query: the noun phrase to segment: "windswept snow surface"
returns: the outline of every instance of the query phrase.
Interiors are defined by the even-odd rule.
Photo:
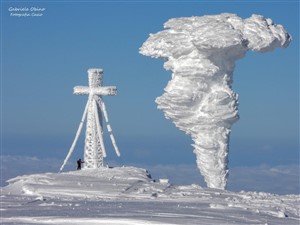
[[[276,195],[267,193],[247,192],[235,193],[218,189],[204,188],[197,185],[179,186],[164,182],[154,182],[145,169],[131,167],[119,167],[117,168],[110,168],[88,169],[63,173],[49,173],[20,176],[9,180],[9,185],[1,189],[1,224],[83,224],[112,224],[117,225],[170,224],[209,225],[236,224],[250,225],[257,224],[270,224],[274,225],[279,224],[299,225],[300,220],[299,210],[300,200],[299,195]]]
[[[142,55],[165,59],[164,68],[172,71],[172,78],[164,89],[164,94],[156,99],[159,109],[163,111],[167,119],[171,119],[178,128],[191,136],[194,142],[194,149],[197,159],[197,165],[209,188],[226,189],[228,171],[228,160],[229,138],[232,124],[238,120],[238,97],[231,87],[233,81],[232,77],[236,60],[243,58],[248,50],[263,52],[271,51],[278,47],[287,47],[291,40],[290,36],[282,26],[273,24],[272,20],[259,15],[253,15],[249,18],[243,19],[233,14],[223,13],[225,14],[198,17],[172,18],[163,25],[166,30],[153,34],[145,41],[140,49]]]

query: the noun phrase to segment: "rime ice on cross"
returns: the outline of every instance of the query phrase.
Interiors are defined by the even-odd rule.
[[[102,87],[103,70],[97,68],[95,69],[88,69],[88,80],[89,86],[78,86],[74,87],[74,94],[81,95],[89,95],[88,100],[75,138],[68,154],[60,170],[62,170],[73,151],[81,131],[85,118],[87,116],[86,131],[85,143],[84,152],[84,168],[98,168],[103,166],[103,158],[106,157],[106,153],[104,144],[103,139],[102,112],[105,119],[112,143],[115,149],[117,155],[120,156],[120,153],[116,144],[112,131],[111,127],[109,123],[106,109],[103,101],[102,100],[102,95],[116,95],[117,90],[115,86]]]

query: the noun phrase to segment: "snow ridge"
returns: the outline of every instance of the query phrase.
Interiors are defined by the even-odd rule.
[[[167,29],[152,35],[145,41],[140,49],[142,55],[165,59],[164,68],[172,71],[172,78],[165,87],[163,95],[157,98],[158,109],[163,111],[167,119],[171,119],[177,128],[192,136],[194,149],[197,159],[197,165],[209,188],[226,189],[228,173],[228,162],[229,140],[232,124],[238,120],[238,95],[231,89],[235,61],[245,56],[248,50],[263,52],[271,51],[278,47],[287,47],[291,41],[291,37],[281,25],[273,24],[272,20],[259,15],[254,15],[244,20],[234,14],[224,13],[225,14],[198,17],[172,18],[163,25]]]

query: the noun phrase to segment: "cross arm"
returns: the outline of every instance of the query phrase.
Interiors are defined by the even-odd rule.
[[[92,88],[85,86],[75,86],[73,90],[73,93],[79,95],[86,95],[90,94],[101,95],[115,95],[117,94],[117,90],[116,86],[98,87]]]

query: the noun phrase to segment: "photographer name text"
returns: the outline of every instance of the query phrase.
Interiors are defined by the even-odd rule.
[[[44,16],[44,14],[46,10],[46,8],[40,7],[9,7],[8,10],[10,14],[10,16],[15,17],[39,17]]]

